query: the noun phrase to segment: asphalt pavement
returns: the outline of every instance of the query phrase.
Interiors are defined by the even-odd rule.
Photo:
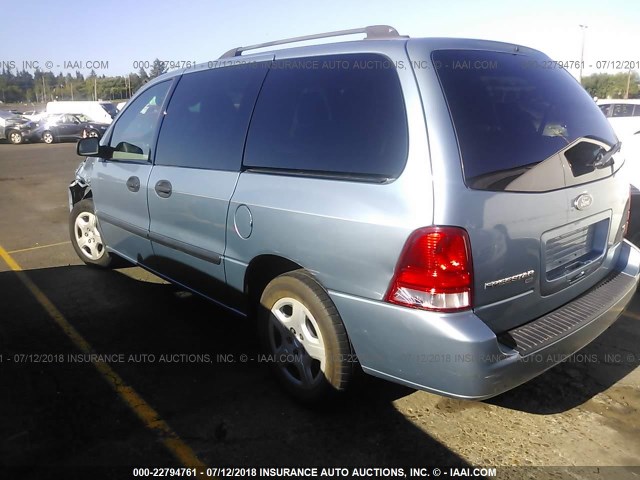
[[[640,301],[637,295],[630,309],[605,334],[570,360],[525,385],[486,402],[471,402],[447,399],[360,375],[354,391],[339,405],[318,411],[299,405],[280,390],[261,360],[251,324],[136,267],[106,271],[87,267],[78,259],[69,241],[67,187],[80,160],[73,143],[9,145],[0,143],[0,448],[0,470],[19,471],[23,478],[45,478],[49,474],[77,472],[88,477],[133,478],[133,467],[193,467],[204,476],[220,476],[219,467],[356,466],[395,467],[418,466],[496,467],[510,478],[531,475],[535,466],[557,466],[542,473],[576,476],[576,466],[617,467],[608,473],[619,479],[640,471],[640,433]]]

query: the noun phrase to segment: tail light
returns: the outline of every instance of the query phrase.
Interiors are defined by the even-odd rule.
[[[454,311],[472,308],[472,269],[470,244],[467,232],[463,228],[453,227],[426,227],[414,231],[405,244],[388,291],[385,300],[392,303],[414,308],[441,311]]]

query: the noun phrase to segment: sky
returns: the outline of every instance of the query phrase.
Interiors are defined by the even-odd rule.
[[[527,2],[515,0],[423,0],[419,1],[365,0],[329,0],[310,2],[299,0],[268,1],[250,0],[197,0],[178,2],[139,0],[71,3],[31,0],[28,8],[10,8],[8,0],[0,0],[0,11],[12,11],[0,21],[0,63],[13,62],[20,71],[26,62],[56,73],[88,73],[87,62],[101,75],[125,75],[151,63],[155,58],[176,62],[206,62],[217,58],[230,48],[301,35],[380,24],[393,25],[401,34],[413,37],[457,37],[487,39],[519,44],[539,49],[557,61],[579,61],[584,33],[584,74],[623,71],[596,67],[596,62],[606,60],[636,62],[635,70],[640,70],[640,2],[636,0],[564,0]],[[583,32],[580,24],[588,26]]]

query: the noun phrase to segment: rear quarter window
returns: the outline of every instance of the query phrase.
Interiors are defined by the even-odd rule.
[[[352,175],[378,179],[390,179],[399,176],[405,165],[408,147],[407,120],[400,83],[392,61],[378,54],[350,54],[279,60],[272,64],[257,102],[248,136],[244,160],[245,167],[273,169],[301,173]]]

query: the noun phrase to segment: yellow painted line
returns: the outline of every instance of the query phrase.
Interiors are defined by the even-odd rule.
[[[14,250],[6,252],[8,254],[13,254],[17,253],[30,251],[39,249],[52,247],[62,245],[69,244],[72,242],[68,241],[63,241],[65,242],[61,242],[50,244],[38,246],[26,248]]]
[[[105,362],[94,361],[93,364],[100,374],[137,416],[147,428],[161,438],[162,442],[178,461],[186,467],[206,467],[189,446],[183,442],[180,438],[149,404],[130,386]],[[0,256],[41,305],[48,314],[70,339],[79,350],[86,354],[94,353],[93,348],[67,320],[57,308],[32,280],[28,276],[4,248],[0,245]]]

